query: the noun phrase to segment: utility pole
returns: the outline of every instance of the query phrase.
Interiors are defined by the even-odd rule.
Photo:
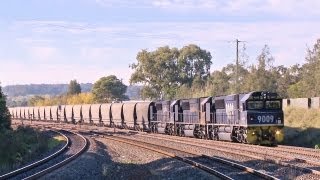
[[[244,42],[245,41],[241,41],[237,39],[236,40],[236,92],[234,93],[239,93],[239,83],[238,85],[239,77],[239,71],[238,73],[239,67],[239,44],[240,42]]]

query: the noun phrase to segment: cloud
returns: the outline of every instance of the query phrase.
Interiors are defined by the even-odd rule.
[[[33,69],[38,70],[35,72],[17,71],[17,76],[10,73],[9,77],[19,82],[23,79],[27,82],[37,83],[38,82],[56,82],[57,77],[61,79],[60,81],[67,81],[74,78],[82,82],[92,82],[105,75],[115,74],[118,78],[122,78],[127,84],[131,72],[128,65],[134,62],[137,54],[141,49],[155,50],[158,47],[166,45],[179,48],[190,43],[194,43],[211,52],[213,56],[213,63],[212,70],[218,69],[229,63],[233,63],[235,56],[235,44],[231,42],[237,38],[246,42],[247,50],[251,61],[248,63],[253,63],[260,52],[264,44],[268,44],[272,53],[276,60],[275,65],[291,65],[304,62],[306,43],[311,47],[319,36],[320,23],[316,21],[302,22],[222,22],[201,22],[197,23],[189,22],[143,22],[139,23],[97,24],[92,24],[85,22],[69,22],[65,21],[61,22],[52,21],[33,21],[31,22],[19,22],[25,25],[15,31],[19,31],[27,29],[29,33],[24,33],[25,36],[16,38],[18,43],[28,52],[26,57],[19,57],[20,45],[14,50],[17,51],[15,59],[26,59],[33,64]],[[74,32],[77,26],[84,28],[81,32]],[[34,28],[42,31],[41,35],[34,33]],[[38,77],[41,72],[50,81],[46,81],[44,77]],[[57,26],[52,26],[52,24],[63,24],[63,27]],[[54,75],[58,69],[59,75]],[[24,77],[19,80],[19,76]],[[2,77],[6,77],[2,73]],[[43,27],[46,31],[42,30]]]
[[[133,60],[136,52],[136,49],[124,48],[104,47],[85,47],[85,46],[79,48],[79,54],[81,58],[84,61],[90,61],[90,63],[95,64],[101,64],[101,66],[114,67],[118,67],[125,66],[122,68],[127,68],[130,60]]]
[[[199,13],[219,14],[223,13],[227,15],[251,15],[255,13],[264,13],[269,14],[280,15],[288,17],[308,16],[319,15],[320,1],[316,0],[309,0],[305,1],[297,0],[254,0],[231,0],[227,1],[221,0],[139,0],[135,1],[125,0],[121,1],[115,0],[96,0],[95,2],[99,5],[109,8],[119,7],[132,8],[159,8],[163,10],[167,10],[176,13],[187,13],[196,11]]]
[[[35,46],[33,47],[29,47],[28,50],[32,59],[40,61],[51,61],[58,56],[58,50],[56,48],[52,47],[39,46]]]
[[[84,67],[78,64],[67,65],[65,64],[57,64],[48,66],[45,64],[34,64],[31,70],[30,65],[21,63],[16,59],[0,59],[0,62],[9,62],[4,66],[0,66],[0,80],[1,86],[20,84],[27,84],[34,83],[32,84],[51,83],[68,83],[72,79],[76,79],[79,81],[77,82],[86,83],[88,82],[93,83],[103,76],[116,75],[120,79],[122,79],[125,84],[129,84],[129,78],[132,72],[132,69],[120,67],[116,68],[105,68],[101,66],[91,65]]]
[[[116,0],[95,0],[96,3],[101,6],[111,8],[109,7],[114,7],[114,6],[118,7],[122,7],[139,8],[146,8],[150,7],[150,2],[147,0],[138,0],[134,1],[130,0],[120,0],[122,1]]]
[[[156,7],[166,8],[170,8],[187,9],[194,9],[205,8],[205,9],[209,8],[213,8],[213,9],[217,8],[218,3],[217,1],[199,0],[153,0],[152,3],[152,5]]]

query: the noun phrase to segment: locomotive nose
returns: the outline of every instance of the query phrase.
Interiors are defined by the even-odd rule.
[[[272,138],[272,134],[268,131],[262,131],[262,140],[272,140],[269,138]]]

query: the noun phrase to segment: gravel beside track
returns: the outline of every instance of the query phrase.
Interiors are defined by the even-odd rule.
[[[10,179],[21,179],[26,178],[30,176],[54,165],[74,155],[79,152],[84,145],[83,139],[75,134],[67,131],[59,131],[61,132],[69,138],[70,144],[69,148],[64,152],[60,155],[56,157],[48,162],[33,169],[15,177]]]
[[[132,131],[115,129],[117,133],[113,133],[114,128],[104,128],[81,126],[82,129],[87,131],[91,129],[93,131],[99,130],[101,132],[125,137],[170,147],[179,148],[183,150],[189,150],[210,156],[229,160],[252,168],[271,175],[281,179],[320,179],[319,175],[304,172],[297,168],[280,165],[268,161],[268,159],[285,161],[289,164],[297,165],[314,169],[320,168],[320,166],[312,165],[305,162],[295,160],[294,158],[300,158],[318,161],[317,156],[309,155],[318,151],[302,148],[295,147],[291,148],[286,146],[270,147],[224,142],[203,140],[199,139],[173,136],[143,133]],[[208,174],[176,160],[159,155],[154,152],[112,141],[97,137],[93,137],[90,142],[98,147],[93,149],[91,155],[84,159],[84,165],[77,165],[71,168],[64,168],[60,171],[70,171],[63,174],[59,172],[57,176],[47,177],[57,179],[106,179],[138,179],[134,174],[142,174],[139,179],[150,179],[177,178],[184,177],[180,179],[191,177],[197,178],[200,177],[207,178]],[[174,161],[174,164],[179,163],[191,168],[195,173],[203,173],[202,176],[184,176],[188,171],[181,173],[179,170],[181,166],[170,166],[170,171],[163,171],[156,168],[165,166],[167,160]],[[188,145],[181,143],[171,141],[176,140],[188,142],[192,142],[196,145]],[[217,148],[215,150],[197,146],[198,145],[205,145]],[[242,153],[242,156],[222,151],[229,150],[235,152]],[[280,155],[291,157],[291,159],[279,158],[275,157]],[[68,125],[64,125],[65,128],[69,127],[78,128],[80,126]],[[254,158],[254,156],[259,156],[260,159]],[[160,136],[163,140],[155,138]],[[70,165],[80,160],[78,159],[73,162]],[[170,176],[171,171],[176,172]],[[94,161],[91,163],[86,163],[88,161]],[[70,169],[77,169],[77,171],[73,171]],[[86,174],[92,174],[87,177]],[[244,156],[251,155],[252,157]],[[91,164],[93,168],[90,167]]]
[[[186,164],[172,158],[169,158],[159,154],[133,146],[109,140],[99,137],[91,136],[89,139],[90,143],[90,147],[87,152],[80,156],[79,158],[67,165],[62,169],[57,170],[41,178],[42,179],[74,179],[72,180],[81,179],[193,179],[197,178],[204,179],[219,179],[203,171],[199,171],[198,169]]]
[[[242,144],[237,143],[223,142],[208,140],[201,139],[180,137],[174,136],[170,136],[158,134],[140,134],[141,136],[145,136],[157,138],[177,140],[183,142],[193,143],[196,145],[206,145],[214,147],[217,146],[220,148],[231,150],[238,153],[244,153],[248,155],[257,156],[266,160],[275,161],[279,161],[287,163],[301,167],[312,169],[319,171],[320,169],[320,151],[317,152],[316,150],[312,151],[306,148],[300,148],[292,149],[288,147],[284,148],[283,146],[279,147],[270,147],[254,145]]]
[[[187,145],[170,141],[170,137],[166,140],[157,139],[150,136],[140,136],[137,132],[132,132],[132,135],[126,137],[134,139],[138,139],[147,142],[166,146],[171,147],[178,148],[182,150],[190,150],[199,153],[214,157],[224,158],[231,161],[250,167],[254,169],[281,179],[290,179],[294,178],[301,179],[319,179],[320,177],[317,175],[312,174],[303,172],[298,169],[293,168],[279,165],[266,161],[253,158],[247,157],[243,155],[237,155],[220,151],[218,150],[213,150],[206,148],[199,147],[195,146]],[[126,135],[123,131],[116,134]],[[218,148],[220,146],[215,146]],[[111,133],[113,132],[108,132]]]
[[[213,158],[205,156],[201,154],[196,154],[187,150],[182,150],[174,148],[168,148],[167,146],[163,146],[158,144],[156,145],[152,143],[147,143],[143,141],[135,140],[131,138],[128,138],[116,136],[105,136],[105,138],[119,139],[119,140],[135,144],[135,145],[139,146],[143,146],[164,152],[169,153],[176,157],[183,158],[187,160],[192,161],[198,164],[198,167],[200,164],[219,172],[220,173],[222,173],[224,178],[226,177],[229,179],[262,179],[261,177],[247,172],[242,169],[236,168],[233,163],[232,165],[231,165],[222,159],[217,160],[217,158]]]

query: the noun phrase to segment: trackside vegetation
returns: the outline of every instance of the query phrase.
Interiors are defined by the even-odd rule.
[[[31,161],[36,158],[40,155],[46,152],[60,144],[64,140],[60,138],[53,138],[44,132],[28,127],[19,126],[16,130],[5,130],[1,132],[0,137],[0,174],[2,174],[13,169],[15,169],[24,164]]]
[[[6,98],[3,94],[0,86],[0,175],[12,169],[14,169],[27,162],[28,162],[43,153],[58,145],[61,139],[52,138],[43,132],[27,127],[19,126],[15,131],[11,127],[11,120],[9,112],[6,106]]]
[[[5,130],[8,129],[10,129],[11,123],[10,114],[6,105],[6,97],[3,93],[0,85],[0,133]]]
[[[320,148],[320,111],[317,109],[290,108],[289,108],[284,109],[285,117],[285,127],[284,131],[285,135],[285,139],[284,143],[287,145],[301,146],[305,147],[314,148]]]
[[[108,75],[110,76],[103,77],[96,81],[94,84],[91,92],[81,93],[81,88],[78,82],[75,80],[70,81],[68,92],[64,95],[57,96],[51,97],[35,96],[30,99],[28,103],[29,106],[49,106],[67,104],[72,104],[70,105],[78,104],[82,104],[105,103],[109,102],[116,101],[128,100],[128,97],[125,95],[127,87],[120,79],[113,75]]]
[[[46,97],[36,96],[30,99],[29,102],[29,106],[49,106],[65,104],[90,104],[94,102],[94,97],[92,93],[79,93],[81,94],[68,95],[64,95],[52,97]]]

